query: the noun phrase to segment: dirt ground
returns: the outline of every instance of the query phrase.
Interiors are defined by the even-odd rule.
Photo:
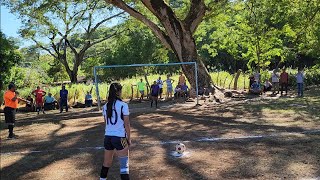
[[[201,106],[195,106],[194,102],[170,104],[162,102],[159,109],[151,109],[148,103],[130,103],[132,134],[133,143],[130,154],[130,173],[131,179],[139,180],[158,179],[163,180],[192,179],[320,179],[320,87],[315,87],[307,91],[304,98],[271,96],[253,97],[226,101],[221,104],[207,101],[200,101]],[[68,112],[60,114],[57,110],[38,115],[34,113],[18,113],[17,118],[17,126],[14,132],[21,137],[14,140],[7,140],[7,131],[1,115],[1,180],[32,179],[46,180],[85,179],[98,179],[103,155],[103,143],[104,125],[101,113],[92,108],[72,109]],[[187,148],[187,154],[179,159],[171,155],[177,142],[183,142]],[[117,158],[109,172],[108,179],[119,179],[119,168]]]

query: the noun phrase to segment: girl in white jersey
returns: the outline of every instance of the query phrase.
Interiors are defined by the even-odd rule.
[[[130,134],[129,109],[127,104],[120,99],[122,90],[122,86],[118,83],[111,83],[110,87],[108,99],[108,103],[103,106],[103,113],[105,124],[105,134],[104,145],[105,149],[104,156],[104,162],[102,167],[100,176],[100,180],[106,180],[107,178],[108,171],[112,164],[114,153],[115,152],[119,159],[120,165],[120,170],[121,180],[129,180],[129,157],[128,159],[129,151],[129,147],[131,143]]]

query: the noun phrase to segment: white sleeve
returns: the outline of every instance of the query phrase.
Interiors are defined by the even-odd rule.
[[[123,105],[123,110],[122,108],[123,115],[128,116],[129,116],[130,112],[129,114],[129,108],[127,104],[125,102]]]
[[[106,116],[106,105],[104,105],[102,109],[102,114],[105,119]]]

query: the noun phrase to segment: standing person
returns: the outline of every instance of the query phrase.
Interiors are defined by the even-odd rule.
[[[63,106],[66,106],[66,112],[68,112],[68,90],[65,89],[65,85],[62,85],[62,89],[60,91],[60,105],[59,103],[60,107],[60,113],[64,112],[63,111]]]
[[[146,85],[143,81],[143,79],[140,79],[140,82],[137,83],[138,89],[141,95],[140,97],[140,101],[142,101],[144,97],[144,93],[145,85]]]
[[[151,108],[153,105],[153,101],[155,101],[156,105],[156,109],[158,106],[158,101],[159,89],[160,89],[156,81],[155,80],[153,85],[151,85]]]
[[[112,164],[114,153],[117,155],[120,163],[120,172],[121,180],[129,180],[129,147],[131,143],[130,132],[129,109],[127,104],[121,100],[122,86],[118,83],[111,83],[110,88],[108,99],[108,103],[103,106],[103,114],[105,123],[105,127],[104,148],[105,148],[104,155],[104,160],[100,175],[100,180],[107,180],[108,171]]]
[[[296,75],[296,79],[298,91],[298,96],[302,97],[303,95],[303,91],[304,79],[304,75],[302,69],[303,68],[299,68],[298,73]]]
[[[284,94],[287,95],[288,87],[289,78],[288,73],[287,73],[285,68],[283,68],[283,70],[280,76],[281,93],[281,97],[283,94],[284,88],[286,93]]]
[[[181,86],[182,86],[186,83],[186,79],[182,72],[180,72],[179,80],[178,84]]]
[[[33,98],[29,95],[26,100],[30,102],[31,103],[27,103],[26,106],[27,110],[31,112],[35,111],[34,110],[34,107]]]
[[[36,110],[38,115],[41,110],[42,110],[43,114],[45,114],[44,107],[43,97],[47,94],[46,93],[44,90],[40,89],[40,86],[38,86],[36,87],[38,88],[31,93],[35,96],[36,106]]]
[[[258,70],[253,74],[254,80],[255,81],[258,83],[260,83],[260,74]]]
[[[276,70],[274,70],[271,77],[272,81],[273,90],[273,94],[276,94],[276,90],[278,95],[279,91],[279,75],[278,75]]]
[[[172,83],[173,85],[174,80],[170,78],[170,76],[168,73],[167,77],[166,81],[165,81],[167,85],[167,93],[166,98],[168,99],[170,95],[170,98],[172,98],[173,87]]]
[[[159,87],[159,93],[160,99],[162,99],[163,87],[163,80],[162,82],[161,77],[159,77],[159,80],[158,78],[157,83]]]
[[[5,122],[8,126],[9,133],[8,138],[9,139],[13,139],[17,137],[18,136],[13,133],[13,131],[15,123],[15,117],[16,109],[18,108],[18,104],[19,100],[26,102],[30,104],[31,102],[28,101],[18,97],[19,94],[16,91],[16,87],[13,83],[9,84],[8,89],[4,94],[3,99],[4,97],[4,102],[5,106],[4,110],[5,118]]]

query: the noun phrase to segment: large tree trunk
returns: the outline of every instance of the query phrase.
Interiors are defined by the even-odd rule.
[[[127,4],[122,0],[106,0],[106,2],[110,3],[120,8],[143,23],[148,26],[159,39],[165,47],[172,50],[178,58],[180,62],[191,62],[196,61],[198,65],[198,82],[200,87],[209,87],[210,83],[212,82],[209,74],[204,64],[198,57],[195,41],[193,35],[196,29],[202,20],[206,12],[206,8],[204,0],[190,0],[191,3],[189,11],[186,17],[182,20],[177,17],[172,9],[168,5],[164,0],[141,0],[145,7],[151,11],[158,19],[161,23],[161,27],[150,20],[145,16]],[[196,88],[195,81],[195,76],[194,67],[183,65],[182,68],[185,75],[193,88]]]

